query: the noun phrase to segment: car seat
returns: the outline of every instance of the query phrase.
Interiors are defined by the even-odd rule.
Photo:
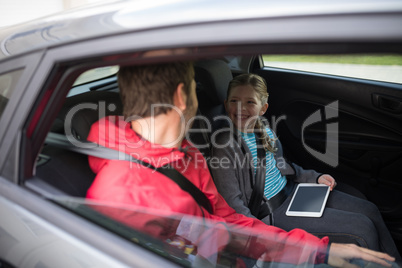
[[[29,181],[32,184],[41,184],[42,188],[44,182],[50,185],[49,189],[55,188],[58,191],[52,191],[53,195],[63,193],[69,195],[81,197],[85,197],[87,190],[93,182],[95,175],[89,167],[87,155],[71,151],[59,146],[55,142],[51,143],[48,138],[40,155],[36,170],[36,177]],[[104,116],[113,115],[120,115],[122,112],[122,106],[119,94],[117,92],[99,91],[91,91],[67,98],[52,128],[51,133],[65,138],[68,135],[80,142],[85,142],[90,130],[92,124]]]
[[[229,83],[233,78],[232,72],[227,64],[222,60],[217,60],[205,60],[199,61],[194,64],[195,76],[195,80],[197,85],[196,92],[198,100],[198,113],[187,138],[198,148],[207,160],[210,156],[210,137],[215,131],[227,125],[229,119],[225,117],[224,101],[226,98],[227,90]]]
[[[85,141],[89,133],[92,124],[99,120],[101,118],[110,115],[122,115],[122,103],[118,92],[102,91],[91,91],[67,98],[61,110],[58,115],[55,127],[60,128],[60,122],[62,122],[63,130],[62,132],[67,135],[71,135],[78,140]],[[59,131],[51,131],[54,132],[61,132]]]

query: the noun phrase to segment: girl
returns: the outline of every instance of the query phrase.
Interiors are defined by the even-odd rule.
[[[281,144],[274,132],[263,123],[261,117],[268,109],[268,95],[265,80],[260,76],[253,74],[244,74],[236,77],[230,82],[225,103],[226,111],[234,127],[219,133],[216,138],[212,150],[212,156],[219,159],[221,163],[226,163],[218,168],[210,168],[218,190],[230,206],[238,212],[247,216],[261,219],[264,223],[276,226],[289,231],[295,228],[300,228],[319,236],[328,236],[332,242],[353,242],[361,246],[385,252],[396,257],[397,262],[401,260],[393,240],[376,206],[366,200],[335,190],[336,182],[332,176],[325,174],[321,174],[313,170],[305,170],[293,163],[286,162],[283,156]],[[323,216],[319,218],[297,217],[288,218],[285,213],[291,199],[294,188],[294,182],[299,183],[304,182],[325,184],[329,186],[331,190]],[[262,178],[262,185],[258,186],[257,178]],[[263,187],[254,191],[252,190],[256,187]],[[262,194],[258,200],[258,192]]]

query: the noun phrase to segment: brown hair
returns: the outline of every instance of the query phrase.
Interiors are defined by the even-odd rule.
[[[268,97],[269,95],[267,91],[267,85],[265,80],[261,76],[254,74],[242,74],[235,77],[229,84],[227,92],[227,98],[228,100],[231,90],[236,87],[239,86],[251,85],[258,95],[260,101],[262,105],[268,102]],[[258,117],[255,126],[254,131],[257,131],[261,133],[260,138],[262,142],[264,149],[269,151],[273,153],[276,152],[275,143],[275,139],[270,138],[265,129],[265,125],[260,117]]]
[[[147,117],[151,116],[151,104],[168,104],[173,105],[173,99],[174,93],[180,83],[184,83],[184,90],[187,95],[190,95],[191,83],[194,78],[194,70],[192,62],[177,62],[175,63],[157,64],[153,65],[129,66],[120,67],[118,74],[118,81],[120,89],[120,93],[123,105],[123,114],[126,119],[132,116]],[[164,106],[155,106],[153,116],[169,112],[172,108]]]

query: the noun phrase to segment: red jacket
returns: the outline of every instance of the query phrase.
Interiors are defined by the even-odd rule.
[[[203,191],[213,206],[213,214],[208,213],[205,209],[199,206],[190,194],[180,188],[175,182],[161,174],[149,168],[127,161],[102,159],[89,156],[89,162],[92,169],[97,175],[87,194],[87,198],[113,203],[123,206],[128,206],[132,205],[155,209],[164,213],[176,213],[187,214],[225,223],[256,234],[261,234],[276,242],[270,243],[262,242],[269,252],[267,260],[283,261],[295,263],[310,262],[322,262],[325,258],[329,238],[320,239],[302,230],[298,229],[287,232],[276,227],[267,225],[259,220],[238,214],[231,208],[217,191],[208,169],[206,162],[201,153],[186,140],[182,141],[182,148],[167,148],[157,144],[153,144],[143,139],[131,129],[130,124],[124,121],[122,117],[111,116],[102,119],[94,124],[91,129],[88,140],[103,146],[123,152],[158,167],[169,163],[180,172],[196,186]],[[121,221],[138,228],[145,228],[146,224],[130,221],[131,216],[126,213],[117,213],[114,217]],[[160,231],[153,229],[151,233],[160,236]],[[250,249],[258,250],[252,245]],[[250,251],[247,255],[254,255]],[[285,244],[281,246],[277,246],[281,243]]]

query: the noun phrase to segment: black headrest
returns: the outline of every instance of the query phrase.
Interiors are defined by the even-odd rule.
[[[94,123],[104,116],[113,115],[122,115],[122,105],[119,93],[115,92],[99,91],[100,92],[95,91],[84,93],[67,98],[58,116],[59,120],[63,122],[64,128],[70,128],[68,129],[64,129],[66,135],[72,134],[76,138],[80,140],[86,140],[93,122]]]
[[[209,101],[211,101],[213,105],[218,105],[222,104],[226,98],[227,90],[229,82],[233,79],[232,73],[228,65],[224,61],[220,60],[202,60],[204,61],[199,61],[194,64],[195,74],[195,80],[199,91],[208,96]]]

